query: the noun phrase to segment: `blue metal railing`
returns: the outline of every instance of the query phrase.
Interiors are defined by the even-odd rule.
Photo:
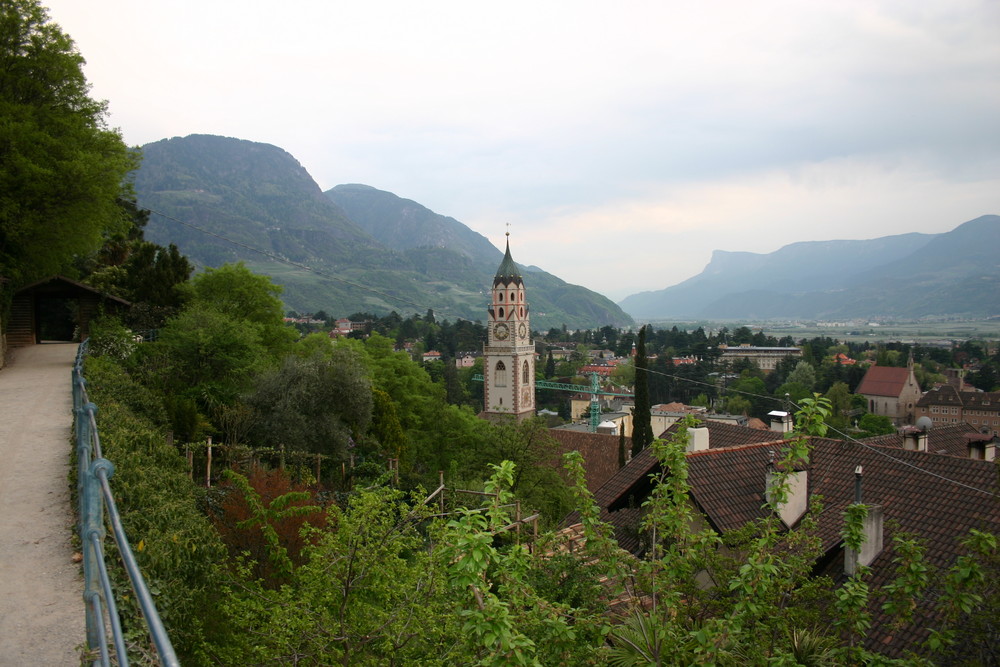
[[[125,569],[144,617],[161,664],[167,667],[180,666],[125,534],[109,483],[114,471],[113,463],[103,458],[95,416],[98,407],[89,401],[83,371],[83,362],[90,341],[84,340],[79,347],[72,374],[72,379],[78,473],[79,532],[81,543],[85,584],[84,595],[86,606],[86,629],[88,648],[99,651],[100,665],[111,666],[106,626],[110,628],[118,665],[127,667],[128,660],[121,624],[104,560],[103,545],[105,534],[105,511]]]

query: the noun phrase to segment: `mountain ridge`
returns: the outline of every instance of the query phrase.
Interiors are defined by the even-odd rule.
[[[767,254],[715,251],[709,264],[701,273],[671,287],[633,294],[618,303],[638,320],[679,318],[738,319],[841,319],[879,317],[904,317],[908,318],[956,316],[988,317],[1000,313],[1000,293],[986,286],[1000,279],[1000,216],[984,215],[956,226],[952,231],[935,234],[906,233],[867,240],[847,240],[796,242]]]
[[[143,163],[134,178],[138,204],[155,212],[146,228],[147,238],[161,244],[173,243],[199,267],[241,261],[284,287],[283,300],[289,309],[347,314],[362,311],[380,313],[434,310],[443,318],[485,319],[489,282],[503,254],[485,239],[457,221],[369,186],[352,186],[361,206],[385,205],[385,201],[371,201],[372,196],[396,198],[398,204],[372,216],[389,217],[401,205],[443,230],[433,244],[420,246],[392,240],[394,236],[406,239],[406,230],[383,224],[379,239],[349,217],[343,208],[326,195],[296,159],[280,147],[233,138],[198,134],[161,140],[143,146]],[[531,273],[531,296],[534,326],[585,328],[632,325],[632,319],[608,298],[578,286],[571,286],[548,273]],[[488,251],[476,237],[493,249],[495,261],[484,260]],[[442,227],[438,218],[450,221]]]

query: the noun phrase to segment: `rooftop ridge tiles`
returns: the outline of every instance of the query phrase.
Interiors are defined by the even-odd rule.
[[[695,457],[714,454],[721,455],[735,451],[754,448],[760,448],[768,446],[783,445],[789,441],[783,439],[753,443],[748,443],[718,447],[697,451],[687,452],[685,456],[691,458]]]

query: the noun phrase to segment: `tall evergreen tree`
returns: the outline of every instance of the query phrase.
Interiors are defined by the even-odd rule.
[[[618,469],[623,468],[626,464],[626,443],[624,429],[619,430],[618,462]]]
[[[632,451],[633,457],[647,447],[654,439],[652,431],[648,385],[648,361],[646,355],[646,326],[642,326],[639,332],[636,349],[635,368],[635,406],[633,410]]]
[[[547,379],[552,378],[555,374],[555,364],[553,356],[551,350],[548,353],[547,360],[544,369],[544,377]]]

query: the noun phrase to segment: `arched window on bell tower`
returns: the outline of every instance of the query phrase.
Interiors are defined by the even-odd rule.
[[[502,361],[498,361],[495,368],[495,386],[502,387],[507,387],[507,374],[505,365]]]

